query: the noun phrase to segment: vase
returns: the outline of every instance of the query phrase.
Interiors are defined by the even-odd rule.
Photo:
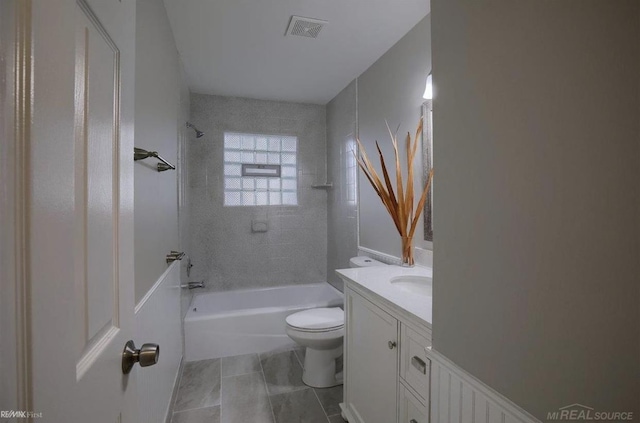
[[[402,236],[402,266],[413,266],[414,264],[413,247],[412,243],[413,243],[412,237]]]

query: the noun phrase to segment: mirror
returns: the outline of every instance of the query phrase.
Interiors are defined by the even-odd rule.
[[[426,100],[422,106],[423,129],[422,138],[422,144],[423,180],[423,184],[426,184],[429,173],[433,166],[433,155],[432,151],[433,147],[432,104],[432,100]],[[424,240],[433,242],[432,212],[433,208],[433,181],[426,199],[423,212],[424,226]]]

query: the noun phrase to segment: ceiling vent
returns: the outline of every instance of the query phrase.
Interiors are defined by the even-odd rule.
[[[287,36],[292,35],[307,37],[312,38],[317,38],[321,30],[326,23],[327,25],[327,21],[316,19],[296,16],[292,16],[286,33]]]

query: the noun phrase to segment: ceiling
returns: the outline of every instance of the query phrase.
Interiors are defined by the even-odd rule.
[[[184,64],[191,92],[199,93],[322,104],[326,104],[352,80],[361,74],[416,24],[429,13],[429,0],[164,0],[178,49]],[[328,20],[317,39],[298,36],[284,36],[292,15]]]

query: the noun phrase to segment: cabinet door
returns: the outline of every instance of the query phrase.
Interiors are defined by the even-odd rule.
[[[398,324],[397,320],[364,298],[348,290],[347,295],[347,324],[346,328],[347,356],[346,400],[348,408],[357,422],[350,423],[393,423],[397,421],[398,340]]]

